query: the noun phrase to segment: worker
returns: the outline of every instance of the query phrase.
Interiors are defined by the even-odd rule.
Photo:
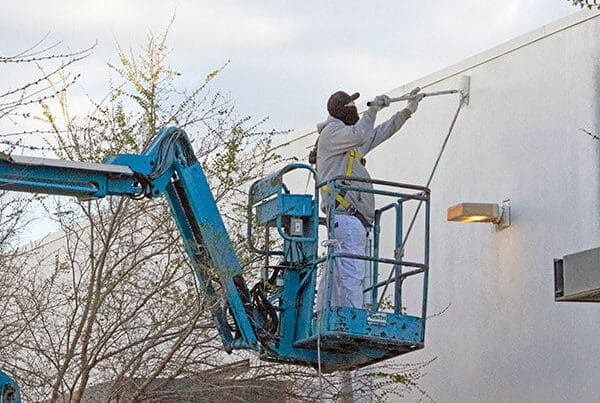
[[[324,182],[336,176],[352,176],[369,179],[370,175],[365,168],[364,156],[398,131],[417,110],[418,105],[423,96],[416,87],[411,93],[406,107],[378,126],[374,127],[377,112],[390,104],[390,98],[385,95],[377,96],[360,118],[354,102],[359,96],[358,92],[350,95],[340,90],[331,95],[327,103],[328,117],[326,121],[317,125],[319,136],[315,145],[318,182]],[[337,252],[365,255],[368,234],[374,219],[374,195],[370,193],[349,191],[339,193],[335,203],[334,220],[334,239],[330,240]],[[333,274],[331,297],[331,306],[344,306],[362,308],[363,302],[363,289],[362,284],[365,273],[365,261],[351,258],[337,258]],[[328,278],[326,270],[320,280],[317,297],[317,311],[325,306]],[[329,197],[332,190],[326,186],[321,191],[322,207],[326,213]],[[346,180],[346,184],[372,188],[371,183],[352,183]]]

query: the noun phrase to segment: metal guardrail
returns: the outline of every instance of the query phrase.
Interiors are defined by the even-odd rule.
[[[423,294],[421,304],[421,319],[425,321],[426,315],[429,262],[429,239],[430,191],[429,187],[367,178],[360,178],[349,176],[339,176],[317,184],[317,189],[327,185],[331,191],[325,203],[327,212],[339,211],[335,201],[336,194],[352,191],[373,194],[395,200],[375,210],[375,218],[372,229],[373,235],[373,244],[370,253],[363,255],[336,252],[333,247],[329,247],[328,254],[319,262],[327,262],[326,267],[329,271],[328,280],[327,304],[331,299],[331,283],[333,276],[334,262],[336,258],[350,258],[370,262],[370,284],[363,289],[363,293],[370,293],[372,302],[370,309],[380,312],[381,308],[376,302],[382,287],[394,284],[394,313],[402,313],[403,304],[402,297],[402,286],[405,279],[416,275],[423,274]],[[425,219],[423,238],[423,262],[408,261],[403,259],[403,251],[398,250],[404,245],[403,232],[403,225],[404,205],[411,202],[425,203],[424,211]],[[381,229],[382,219],[389,210],[395,211],[395,224],[394,257],[380,257],[381,243]],[[327,214],[328,239],[334,239],[334,214]],[[381,264],[392,265],[390,277],[384,280],[379,280]],[[387,187],[393,189],[381,189],[381,187]],[[404,268],[413,268],[405,272]]]

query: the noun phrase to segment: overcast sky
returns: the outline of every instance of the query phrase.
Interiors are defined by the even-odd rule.
[[[161,33],[175,14],[170,37],[172,52],[169,64],[183,73],[182,87],[192,88],[202,82],[208,73],[228,60],[232,62],[215,82],[216,88],[230,93],[240,114],[269,119],[264,128],[310,130],[326,117],[325,103],[329,95],[339,89],[362,92],[362,101],[424,76],[579,10],[567,0],[505,0],[494,2],[476,0],[396,1],[268,1],[221,0],[217,1],[170,0],[62,0],[58,1],[4,0],[0,2],[0,55],[12,55],[29,47],[49,32],[47,43],[62,41],[63,47],[78,50],[98,42],[93,54],[74,68],[83,75],[70,93],[82,111],[87,109],[86,94],[98,99],[105,95],[108,79],[107,61],[115,61],[115,42],[126,48],[140,49],[149,32]],[[3,66],[0,76],[0,89],[5,90],[28,78],[22,71],[14,72]],[[43,223],[30,231],[29,238],[35,238],[53,230]]]
[[[568,0],[505,0],[491,3],[478,0],[416,1],[271,1],[113,0],[5,1],[0,4],[0,55],[13,54],[28,47],[50,31],[48,42],[60,40],[70,49],[80,49],[98,41],[96,51],[77,69],[84,74],[75,91],[96,96],[105,95],[108,75],[106,61],[114,59],[114,45],[117,40],[123,47],[139,48],[150,31],[160,33],[176,15],[169,42],[173,49],[170,63],[182,72],[190,87],[204,79],[207,73],[230,58],[231,64],[216,82],[217,88],[230,92],[242,114],[270,118],[269,126],[280,129],[306,129],[326,116],[324,105],[329,94],[339,89],[362,92],[363,100],[428,74],[560,18],[578,11]],[[0,82],[2,86],[10,86],[6,75]]]

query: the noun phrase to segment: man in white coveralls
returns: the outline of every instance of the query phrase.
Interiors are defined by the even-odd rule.
[[[365,167],[364,156],[398,131],[416,111],[419,103],[423,97],[418,88],[414,88],[405,108],[396,113],[384,123],[374,127],[377,112],[390,104],[390,98],[385,95],[378,96],[367,110],[359,117],[354,101],[359,97],[358,92],[350,95],[342,91],[336,92],[330,96],[327,105],[329,115],[326,121],[317,125],[319,135],[316,147],[316,164],[319,182],[324,182],[336,176],[353,176],[363,178],[371,178]],[[364,255],[368,234],[374,219],[374,195],[370,193],[349,191],[339,194],[336,200],[334,223],[334,246],[338,252]],[[363,290],[362,283],[365,272],[365,261],[348,258],[337,258],[333,276],[331,299],[331,306],[344,306],[362,308],[363,302]],[[317,299],[317,310],[324,308],[327,289],[327,275],[326,270],[319,284]],[[327,187],[321,189],[322,206],[325,211],[331,190]],[[371,184],[347,182],[348,184],[363,187],[371,187]]]

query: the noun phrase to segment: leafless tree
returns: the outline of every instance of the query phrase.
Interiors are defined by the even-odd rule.
[[[7,55],[0,55],[0,71],[4,76],[28,77],[22,81],[15,80],[12,87],[0,89],[0,159],[5,160],[10,158],[9,153],[15,149],[23,148],[36,149],[40,147],[26,141],[28,136],[41,133],[39,130],[23,129],[25,123],[32,120],[29,111],[40,102],[54,98],[75,82],[78,76],[68,73],[69,67],[89,54],[92,48],[74,52],[61,52],[61,42],[48,44],[48,34],[39,41],[23,51]],[[23,273],[17,259],[22,252],[20,246],[21,236],[34,218],[30,206],[40,200],[39,196],[23,195],[3,192],[0,184],[0,291],[0,310],[4,313],[0,325],[0,355],[11,354],[13,343],[22,336],[23,329],[13,315],[20,286],[19,278]],[[63,87],[59,89],[47,85],[47,80],[59,77],[65,79]],[[12,129],[19,127],[18,131]]]
[[[570,2],[574,5],[578,6],[581,8],[587,7],[589,9],[596,8],[600,9],[600,1],[598,0],[567,0]]]
[[[110,384],[112,401],[150,401],[160,395],[163,382],[178,379],[206,379],[206,374],[226,363],[248,358],[249,353],[224,354],[202,297],[198,292],[178,233],[165,202],[161,199],[138,201],[125,198],[110,197],[102,200],[81,202],[55,198],[46,199],[43,206],[61,228],[61,236],[30,250],[20,261],[19,280],[10,312],[20,331],[9,356],[0,357],[0,363],[18,376],[24,395],[30,400],[82,402],[92,393],[91,385]],[[210,72],[199,86],[190,92],[177,90],[176,81],[180,74],[167,64],[167,31],[159,36],[150,35],[141,56],[118,47],[119,62],[108,66],[122,80],[111,87],[107,98],[93,103],[90,114],[81,119],[70,115],[64,76],[58,82],[46,76],[47,88],[57,94],[56,104],[40,98],[42,114],[50,127],[49,133],[43,133],[45,142],[59,158],[97,162],[119,153],[139,153],[161,126],[178,125],[186,130],[201,161],[244,267],[250,268],[256,258],[245,249],[245,190],[254,179],[262,176],[282,160],[270,147],[277,131],[260,129],[265,122],[238,115],[231,100],[209,86],[225,66]],[[221,382],[208,382],[214,389],[225,390],[233,384],[222,380],[236,380],[256,389],[286,386],[283,390],[287,397],[307,401],[339,398],[340,392],[335,374],[321,377],[311,368],[261,363],[253,357],[248,371],[224,374]],[[356,376],[356,393],[371,393],[371,388],[377,388],[375,395],[384,401],[390,394],[416,390],[421,367],[388,365]]]
[[[82,202],[52,198],[45,201],[45,207],[61,228],[62,236],[55,244],[34,249],[21,261],[16,302],[10,310],[21,330],[10,357],[3,359],[5,367],[18,375],[25,395],[34,400],[58,400],[81,401],[86,387],[95,382],[114,381],[118,384],[134,377],[145,379],[138,387],[132,400],[145,393],[153,380],[161,376],[173,377],[190,376],[223,363],[210,318],[196,289],[178,233],[163,200],[140,202],[124,198]],[[185,128],[193,139],[198,158],[202,161],[217,199],[230,222],[241,223],[241,186],[264,173],[264,169],[279,159],[268,147],[275,131],[261,132],[258,128],[263,122],[237,116],[232,101],[218,92],[209,91],[208,84],[221,70],[212,71],[200,86],[190,93],[177,90],[172,83],[179,74],[166,64],[166,34],[158,38],[150,36],[144,54],[140,57],[118,48],[119,64],[109,66],[123,81],[111,89],[108,98],[94,104],[92,112],[82,120],[70,116],[66,88],[70,82],[65,74],[57,80],[48,74],[43,77],[44,88],[55,96],[55,104],[43,97],[36,99],[50,128],[43,140],[59,158],[100,162],[105,156],[128,152],[139,153],[161,126],[176,125]],[[243,231],[232,231],[233,240],[241,239]],[[6,114],[15,113],[6,102]]]
[[[5,313],[0,323],[0,353],[5,353],[9,351],[15,340],[19,338],[21,331],[19,324],[11,314],[9,307],[14,305],[18,294],[19,284],[16,280],[20,274],[20,268],[16,261],[20,252],[19,243],[21,231],[26,228],[31,216],[27,210],[32,198],[16,196],[0,191],[0,306],[0,310]]]
[[[61,51],[64,45],[60,42],[49,42],[49,33],[28,48],[13,54],[0,55],[0,68],[6,72],[10,71],[14,76],[18,72],[30,78],[24,82],[16,82],[14,86],[0,90],[0,120],[7,129],[0,134],[0,148],[5,151],[21,148],[35,150],[45,147],[27,141],[34,137],[38,140],[40,135],[48,132],[23,125],[27,121],[31,121],[32,115],[31,111],[41,103],[56,99],[78,80],[80,74],[73,73],[70,68],[76,63],[90,55],[95,45],[78,51]],[[52,82],[61,82],[60,86],[53,85]]]

